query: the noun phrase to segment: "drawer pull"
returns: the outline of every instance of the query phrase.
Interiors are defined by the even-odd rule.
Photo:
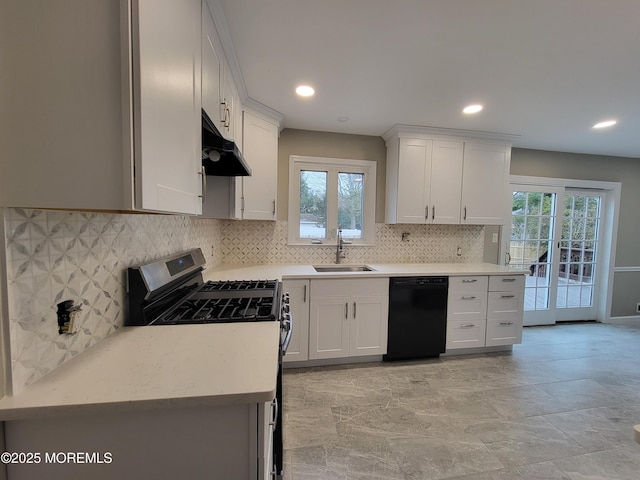
[[[512,321],[507,321],[503,322],[500,322],[500,325],[503,326],[509,326],[514,324],[514,322]]]
[[[462,283],[473,283],[479,281],[476,279],[464,279],[463,278]]]
[[[505,299],[514,298],[515,298],[515,295],[502,295],[501,298]]]
[[[473,328],[475,327],[475,324],[464,324],[459,327],[461,328],[466,328],[464,329]]]
[[[504,278],[503,277],[502,282],[513,282],[517,280],[514,278]]]
[[[473,300],[477,298],[476,296],[465,296],[461,297],[461,300]]]

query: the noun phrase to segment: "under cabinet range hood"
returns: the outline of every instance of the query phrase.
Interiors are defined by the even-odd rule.
[[[206,175],[219,176],[251,176],[251,170],[237,146],[234,142],[224,138],[210,118],[204,110],[202,110],[202,162],[205,169]]]

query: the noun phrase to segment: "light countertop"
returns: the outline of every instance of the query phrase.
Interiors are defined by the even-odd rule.
[[[286,264],[238,265],[220,265],[205,269],[204,274],[205,280],[258,279],[287,279],[364,277],[368,278],[406,276],[433,276],[437,275],[454,276],[477,275],[512,275],[529,273],[528,270],[519,269],[487,263],[448,263],[416,264],[386,264],[366,263],[373,271],[362,272],[316,272],[312,265]]]
[[[46,417],[58,415],[112,413],[120,411],[144,410],[196,406],[210,406],[271,401],[275,395],[278,362],[279,322],[257,322],[219,324],[124,327],[16,394],[0,399],[0,420]]]

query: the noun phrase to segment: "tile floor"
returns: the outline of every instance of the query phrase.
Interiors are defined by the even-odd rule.
[[[473,480],[640,480],[640,445],[633,441],[633,425],[640,424],[640,324],[620,325],[582,323],[525,328],[523,344],[515,346],[512,353],[499,353],[416,361],[286,370],[284,376],[285,399],[284,408],[285,480],[339,479],[396,480],[440,479]]]

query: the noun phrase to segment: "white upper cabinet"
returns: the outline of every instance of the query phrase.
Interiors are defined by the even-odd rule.
[[[483,143],[463,138],[432,133],[435,129],[425,129],[430,133],[412,132],[394,132],[387,135],[386,223],[450,224],[504,224],[505,195],[508,178],[510,155],[510,146],[505,143]]]
[[[202,9],[202,107],[208,115],[216,127],[221,128],[221,84],[223,61],[222,49],[219,44],[216,31],[206,0],[203,0]]]
[[[134,157],[136,177],[136,207],[146,210],[195,214],[202,213],[201,141],[201,0],[188,0],[177,2],[170,0],[137,0],[132,3],[132,26]]]
[[[1,187],[4,206],[73,209],[141,210],[198,214],[201,208],[200,95],[201,0],[136,0],[113,2],[86,0],[80,9],[75,2],[40,2],[36,16],[30,2],[9,2],[3,14],[11,18],[5,33],[21,48],[8,50],[2,67],[12,73],[2,85],[3,117],[8,118],[1,153],[4,170]]]
[[[465,142],[464,163],[462,186],[462,222],[468,224],[500,225],[505,223],[505,218],[508,180],[510,164],[510,146],[505,145],[475,142]]]
[[[243,154],[252,171],[252,176],[242,177],[242,219],[263,220],[276,220],[277,179],[278,145],[279,129],[278,125],[245,110],[243,122]]]

